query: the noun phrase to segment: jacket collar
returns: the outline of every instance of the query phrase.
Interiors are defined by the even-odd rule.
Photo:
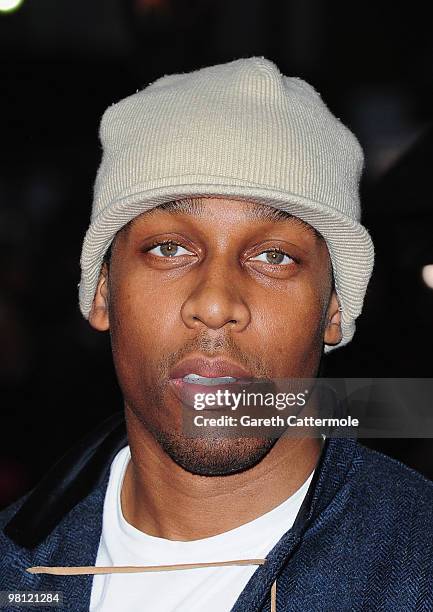
[[[283,536],[266,557],[266,564],[259,566],[243,590],[231,612],[243,612],[247,610],[261,610],[272,586],[285,565],[300,545],[303,536],[307,530],[332,503],[334,498],[344,486],[349,487],[349,472],[353,471],[359,451],[359,446],[355,438],[327,438],[323,447],[322,452],[313,477],[306,495],[293,525]]]
[[[95,565],[102,528],[104,499],[109,477],[109,468],[101,473],[102,480],[91,493],[74,505],[71,499],[67,497],[66,492],[76,493],[77,489],[71,486],[61,490],[62,495],[50,497],[56,506],[56,512],[38,513],[39,523],[31,519],[30,523],[37,531],[37,538],[32,536],[30,527],[22,522],[31,512],[30,498],[34,504],[41,492],[34,490],[22,508],[9,523],[8,531],[15,527],[21,540],[31,541],[33,547],[20,547],[16,539],[6,549],[6,553],[0,561],[0,573],[3,588],[15,591],[62,591],[65,610],[72,612],[87,609],[90,602],[93,576],[89,575],[70,577],[66,580],[60,576],[27,573],[27,568],[37,565],[58,566],[64,565],[71,566]],[[43,533],[52,527],[54,516],[58,522],[42,541]],[[68,513],[59,519],[62,510]],[[93,477],[98,473],[93,463],[92,466],[95,470]],[[80,472],[82,479],[85,475]],[[45,479],[46,491],[48,487]]]
[[[84,438],[57,462],[47,474],[28,495],[18,511],[4,528],[4,532],[15,544],[28,549],[32,549],[41,543],[76,505],[88,495],[107,481],[112,461],[119,450],[127,444],[127,437],[123,411],[114,414],[103,422],[99,427]]]

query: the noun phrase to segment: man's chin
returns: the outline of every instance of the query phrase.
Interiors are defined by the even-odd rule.
[[[204,476],[224,476],[245,471],[257,465],[267,454],[275,443],[277,439],[249,438],[245,437],[239,438],[223,438],[211,437],[190,438],[170,433],[159,432],[156,438],[166,454],[178,465],[192,474]]]

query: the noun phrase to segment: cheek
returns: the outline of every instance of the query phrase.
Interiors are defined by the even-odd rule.
[[[264,293],[256,303],[257,309],[257,319],[260,327],[276,334],[282,333],[284,335],[294,333],[307,336],[313,334],[321,327],[324,308],[322,295],[314,283],[304,283],[301,285],[291,285],[288,290],[268,292]]]
[[[291,291],[279,292],[264,296],[257,305],[257,313],[255,326],[257,334],[261,337],[263,350],[269,361],[274,361],[273,370],[282,376],[287,375],[287,367],[293,372],[297,367],[301,368],[315,360],[317,352],[321,351],[323,331],[323,316],[324,312],[323,299],[315,284],[311,283],[296,287],[291,287]]]
[[[134,356],[143,360],[150,361],[157,350],[164,349],[166,343],[170,343],[177,325],[179,329],[179,312],[180,306],[176,302],[176,296],[165,287],[148,281],[142,273],[129,270],[127,275],[120,270],[113,280],[114,290],[110,292],[110,322],[112,345],[122,354],[123,352],[130,357]]]

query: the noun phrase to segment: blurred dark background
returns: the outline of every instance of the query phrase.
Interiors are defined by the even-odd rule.
[[[422,268],[433,264],[433,211],[432,166],[433,38],[428,3],[379,1],[373,5],[321,0],[103,0],[63,2],[56,0],[25,0],[15,11],[0,12],[1,128],[0,203],[0,373],[1,385],[0,506],[4,506],[32,486],[75,441],[122,405],[112,365],[108,335],[93,331],[79,313],[77,289],[81,243],[89,221],[93,182],[100,155],[97,133],[100,117],[108,105],[136,91],[163,74],[186,71],[247,56],[262,55],[274,60],[285,74],[303,77],[317,88],[334,113],[356,133],[366,151],[367,164],[363,182],[364,220],[376,245],[376,267],[353,343],[326,356],[324,371],[327,376],[370,377],[431,377],[433,366],[433,289],[432,268]],[[365,443],[396,457],[433,479],[432,440],[369,440]],[[2,9],[15,0],[0,0]]]

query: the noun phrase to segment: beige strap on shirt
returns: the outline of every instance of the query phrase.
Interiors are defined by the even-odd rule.
[[[192,564],[159,565],[155,566],[110,566],[106,567],[102,566],[36,566],[27,568],[27,572],[34,574],[73,575],[123,573],[134,573],[145,572],[168,571],[194,569],[208,567],[238,566],[251,565],[262,565],[266,563],[266,559],[242,559],[237,560],[214,562],[208,562]],[[277,612],[276,603],[276,579],[271,586],[271,612]]]

